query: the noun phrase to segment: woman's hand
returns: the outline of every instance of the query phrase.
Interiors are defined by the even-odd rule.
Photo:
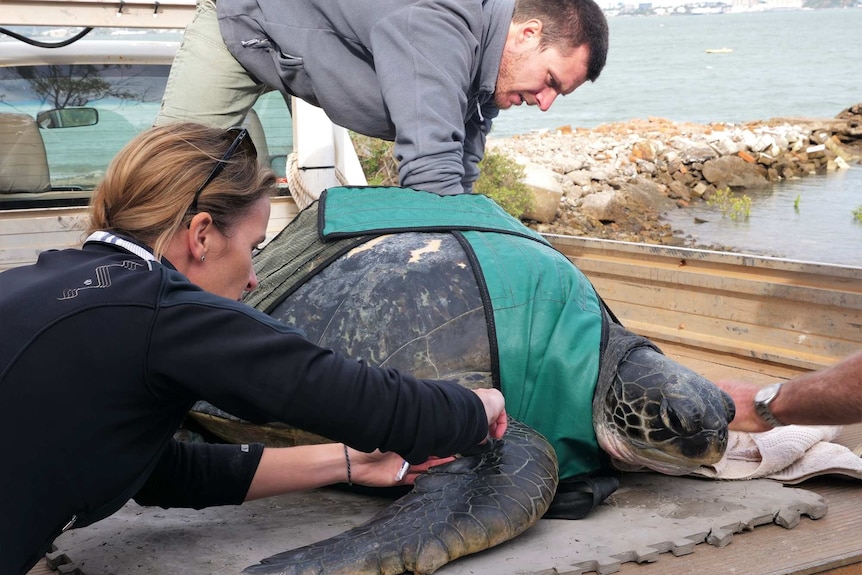
[[[507,428],[508,420],[505,408],[505,400],[501,392],[495,389],[474,389],[473,391],[478,395],[484,406],[488,421],[489,436],[497,439],[501,439]]]
[[[405,460],[395,452],[381,452],[377,450],[368,454],[348,447],[348,454],[351,465],[351,478],[353,483],[371,487],[388,487],[400,485],[412,485],[417,477],[432,467],[438,465],[452,461],[454,457],[439,458],[433,457],[419,465],[410,466],[402,479],[398,481],[396,478]]]
[[[412,485],[417,477],[432,467],[452,461],[454,457],[437,458],[433,457],[419,465],[409,466],[405,475],[400,481],[396,478],[405,459],[393,452],[384,453],[378,450],[371,453],[361,452],[348,448],[348,452],[351,463],[351,478],[353,483],[374,487],[386,487],[398,485]],[[508,418],[505,409],[505,400],[501,392],[495,389],[475,389],[474,391],[482,401],[488,421],[489,436],[499,440],[507,430]]]
[[[345,456],[345,445],[340,443],[323,444],[282,448],[265,448],[259,464],[246,496],[246,501],[291,492],[310,489],[348,481],[348,458],[349,462],[349,482],[372,487],[389,487],[399,485],[412,485],[417,477],[431,467],[452,461],[455,457],[437,458],[433,457],[420,465],[410,466],[402,479],[396,479],[405,460],[394,452],[384,453],[377,451],[368,454],[348,447]]]

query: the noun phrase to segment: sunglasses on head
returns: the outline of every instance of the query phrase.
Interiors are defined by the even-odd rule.
[[[231,158],[241,146],[245,149],[245,153],[255,158],[257,157],[257,152],[246,128],[238,127],[234,127],[226,130],[225,135],[233,138],[232,142],[221,158],[207,177],[197,190],[190,208],[191,213],[197,212],[197,206],[199,198],[202,192],[223,170]]]

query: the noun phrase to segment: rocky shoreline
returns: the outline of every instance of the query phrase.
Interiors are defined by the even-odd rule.
[[[532,228],[541,232],[690,247],[723,248],[698,245],[676,233],[660,217],[668,211],[708,200],[721,190],[743,193],[748,189],[769,186],[775,181],[848,168],[851,164],[862,163],[862,103],[849,107],[833,119],[799,118],[779,118],[743,124],[685,124],[657,118],[610,124],[591,129],[565,127],[506,138],[488,138],[487,150],[508,156],[524,166],[527,183],[534,195],[534,207],[521,218]]]

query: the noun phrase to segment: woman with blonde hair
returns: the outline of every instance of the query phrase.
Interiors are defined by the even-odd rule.
[[[239,503],[264,496],[340,482],[379,486],[411,483],[432,456],[446,457],[504,433],[506,418],[502,395],[494,390],[469,391],[451,383],[419,380],[409,375],[366,365],[310,343],[301,333],[236,300],[257,285],[251,253],[264,239],[275,182],[272,172],[257,162],[255,150],[245,129],[219,130],[185,122],[149,129],[130,142],[114,159],[92,199],[90,232],[82,248],[44,252],[35,264],[0,273],[0,315],[4,323],[0,346],[0,430],[7,439],[0,482],[0,573],[26,573],[63,530],[90,524],[111,514],[133,498],[141,504],[192,508]],[[199,399],[252,422],[280,421],[346,443],[276,449],[259,446],[175,442],[173,435],[191,406]],[[394,479],[404,460],[415,465],[403,480]]]

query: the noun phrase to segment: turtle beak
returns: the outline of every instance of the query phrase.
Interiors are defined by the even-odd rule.
[[[727,393],[722,390],[719,390],[722,396],[725,408],[727,419],[727,423],[730,424],[735,417],[736,413],[736,409],[735,404],[731,396]]]

